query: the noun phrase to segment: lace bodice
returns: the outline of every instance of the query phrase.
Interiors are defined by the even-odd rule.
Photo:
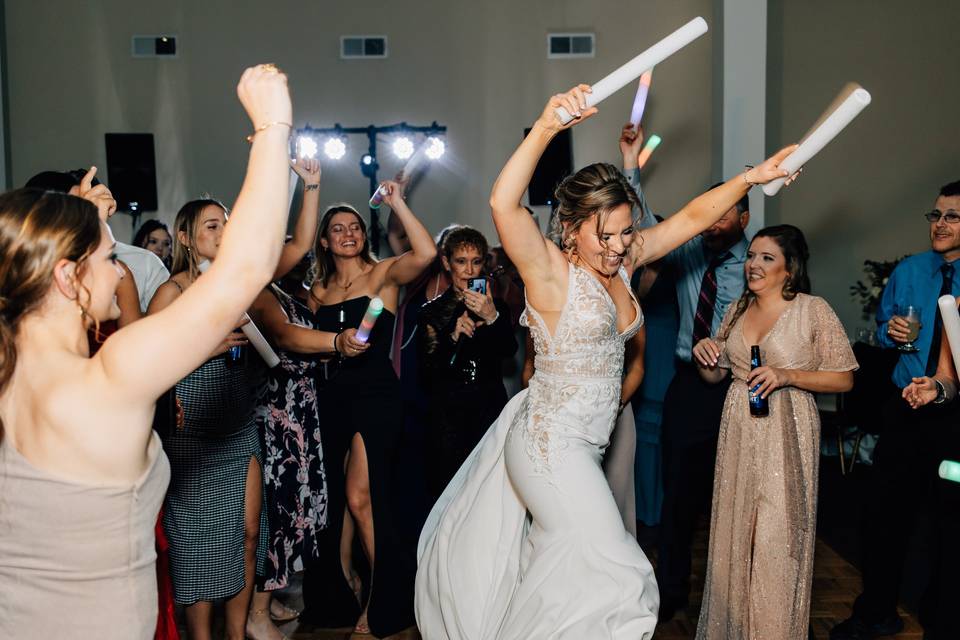
[[[600,282],[586,271],[570,264],[567,298],[556,327],[555,335],[551,336],[540,314],[528,303],[520,323],[530,328],[536,351],[535,368],[537,373],[593,378],[621,378],[624,361],[624,344],[637,333],[643,322],[642,311],[634,299],[636,317],[622,334],[617,329],[617,312],[614,302]],[[622,266],[619,274],[629,290],[629,281]]]
[[[549,472],[552,465],[559,461],[572,438],[596,447],[598,451],[605,449],[615,422],[620,396],[624,360],[625,342],[636,334],[643,322],[642,311],[634,298],[636,317],[622,334],[617,328],[617,312],[615,304],[600,282],[587,272],[570,264],[567,299],[558,320],[555,332],[551,335],[538,312],[528,304],[520,322],[530,328],[536,352],[534,376],[530,380],[528,394],[516,418],[511,434],[523,433],[527,452],[537,472]],[[621,268],[620,275],[630,289],[625,271]]]

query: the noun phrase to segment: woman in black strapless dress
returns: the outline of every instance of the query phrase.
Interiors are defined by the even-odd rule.
[[[317,330],[337,332],[358,327],[372,297],[381,297],[385,307],[369,337],[368,351],[354,358],[336,357],[320,365],[317,374],[317,398],[329,491],[329,523],[320,546],[320,558],[307,569],[304,580],[305,621],[328,628],[356,623],[355,630],[384,637],[414,626],[413,598],[416,541],[397,520],[398,493],[404,485],[397,455],[403,430],[402,404],[399,383],[389,358],[400,287],[414,280],[434,260],[437,245],[403,200],[401,183],[384,182],[385,201],[403,225],[411,243],[412,250],[400,256],[378,261],[370,255],[365,223],[357,211],[348,205],[332,206],[322,218],[316,248],[316,277],[310,295]],[[340,549],[349,549],[352,533],[349,520],[344,533],[345,505],[372,571],[370,579],[360,587],[351,576],[352,570]]]

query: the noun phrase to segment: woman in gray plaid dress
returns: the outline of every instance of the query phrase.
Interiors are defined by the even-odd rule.
[[[175,602],[185,606],[189,637],[209,637],[213,601],[226,600],[226,622],[229,635],[243,635],[254,582],[255,568],[264,566],[268,536],[267,519],[262,509],[263,494],[261,446],[254,417],[253,382],[248,377],[245,348],[233,349],[246,343],[243,334],[235,328],[202,365],[177,383],[176,396],[182,408],[182,425],[169,429],[163,445],[171,464],[172,475],[162,522],[170,544],[170,563]],[[199,261],[215,259],[226,220],[225,207],[215,200],[195,200],[184,205],[176,217],[173,275],[156,293],[147,312],[153,314],[167,307],[199,279]]]

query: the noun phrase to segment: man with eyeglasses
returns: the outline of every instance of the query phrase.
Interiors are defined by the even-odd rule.
[[[931,250],[904,259],[894,270],[884,290],[877,316],[877,335],[882,346],[899,351],[899,360],[891,376],[897,392],[884,403],[881,435],[874,453],[873,478],[866,502],[862,534],[863,550],[863,591],[854,604],[853,616],[831,629],[830,640],[864,640],[898,633],[904,626],[896,610],[907,546],[928,492],[934,490],[933,529],[936,540],[925,541],[933,551],[933,575],[924,594],[919,613],[925,639],[960,638],[960,582],[951,567],[956,567],[960,558],[960,540],[943,539],[943,530],[960,515],[960,506],[937,478],[938,465],[944,458],[960,459],[960,402],[950,402],[942,385],[937,383],[938,393],[935,401],[914,411],[900,395],[902,389],[920,378],[936,373],[942,337],[942,323],[936,302],[942,294],[960,295],[960,180],[942,187],[933,210],[923,215],[929,224]],[[908,307],[913,307],[920,322],[919,332],[912,331],[906,315]]]

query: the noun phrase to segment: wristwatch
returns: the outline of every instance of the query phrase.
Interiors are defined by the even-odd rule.
[[[933,380],[936,386],[937,390],[937,395],[933,402],[935,404],[943,404],[946,399],[946,393],[945,389],[943,385],[938,379],[934,378]]]

